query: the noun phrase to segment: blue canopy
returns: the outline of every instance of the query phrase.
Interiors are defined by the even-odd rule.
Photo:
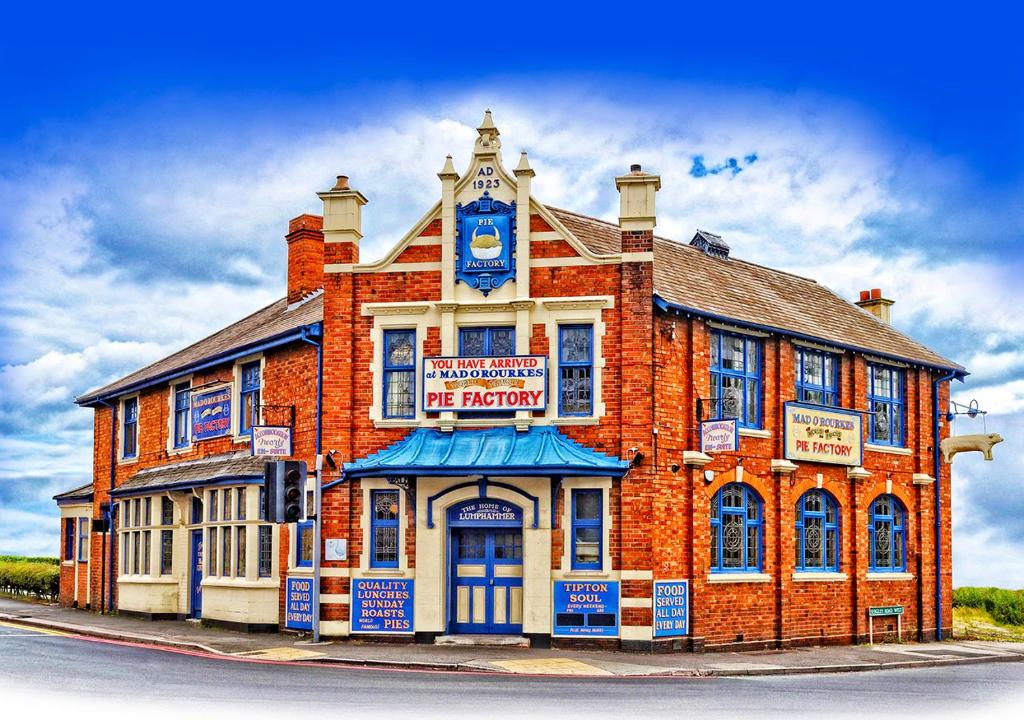
[[[430,428],[418,428],[393,445],[343,466],[345,475],[349,477],[400,475],[421,475],[444,476],[475,475],[580,476],[586,475],[623,476],[629,467],[628,462],[596,451],[569,439],[552,426],[533,426],[524,432],[510,426],[486,429],[465,429],[446,432]]]

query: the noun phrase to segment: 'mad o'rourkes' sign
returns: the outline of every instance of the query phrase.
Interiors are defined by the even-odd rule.
[[[856,412],[790,402],[785,404],[784,417],[785,457],[790,460],[856,466],[862,465],[863,449],[862,416]]]
[[[447,411],[491,411],[544,410],[546,406],[547,368],[545,355],[518,355],[487,357],[428,357],[423,360],[423,407],[426,412]]]

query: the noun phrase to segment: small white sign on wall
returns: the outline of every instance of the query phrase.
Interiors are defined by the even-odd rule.
[[[325,561],[343,561],[347,560],[347,539],[335,539],[329,538],[325,540]]]

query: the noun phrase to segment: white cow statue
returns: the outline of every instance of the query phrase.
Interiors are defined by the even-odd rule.
[[[1003,442],[1003,438],[997,433],[976,434],[952,436],[942,440],[940,446],[946,463],[950,464],[951,460],[957,453],[975,451],[982,452],[985,460],[989,461],[993,460],[992,450],[994,445]]]

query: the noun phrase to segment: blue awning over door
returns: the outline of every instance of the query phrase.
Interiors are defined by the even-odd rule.
[[[464,475],[580,476],[595,475],[621,477],[628,469],[628,462],[596,451],[568,438],[552,426],[533,426],[523,433],[510,426],[487,429],[462,429],[446,432],[431,428],[418,428],[396,443],[380,451],[344,465],[344,472],[347,477],[406,475],[455,476]]]

